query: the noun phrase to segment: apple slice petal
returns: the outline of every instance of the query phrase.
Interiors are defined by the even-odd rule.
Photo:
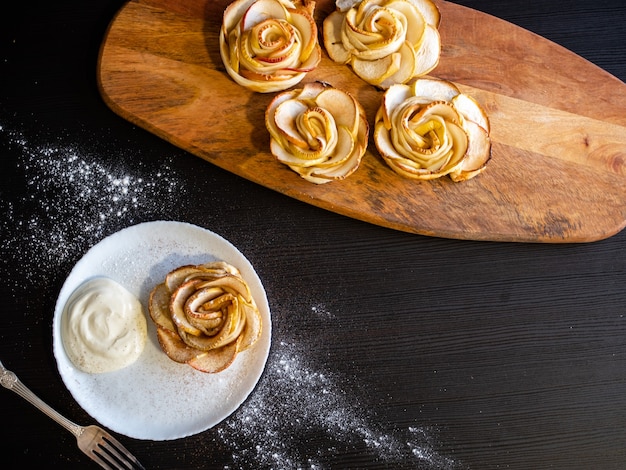
[[[397,53],[394,53],[375,60],[365,60],[353,56],[352,59],[351,64],[354,71],[359,77],[368,83],[373,85],[378,86],[387,78],[397,72],[400,68],[401,55]]]
[[[307,106],[303,101],[290,99],[284,101],[276,107],[273,117],[273,121],[280,134],[290,142],[301,148],[307,148],[307,142],[300,134],[300,132],[296,126],[297,117],[303,113],[309,108]]]
[[[161,348],[170,359],[179,363],[186,363],[199,355],[203,352],[201,351],[190,347],[183,342],[178,334],[170,330],[158,326],[157,331],[157,339]]]
[[[419,78],[412,83],[413,90],[412,92],[414,96],[422,98],[426,101],[443,101],[450,102],[457,96],[460,94],[459,89],[451,82],[444,80],[428,77],[430,78]]]
[[[469,146],[461,166],[450,174],[451,179],[456,182],[465,181],[476,176],[485,170],[491,157],[491,140],[487,131],[481,126],[471,121],[467,121],[464,126],[469,135]]]
[[[380,83],[380,88],[385,89],[389,88],[391,85],[396,84],[405,83],[415,76],[417,57],[415,51],[409,42],[405,41],[397,53],[400,55],[400,67],[394,74],[388,77]]]
[[[465,94],[459,94],[451,100],[456,109],[457,109],[466,120],[472,121],[480,126],[488,133],[490,133],[490,123],[487,114],[484,110],[474,98]]]
[[[289,12],[291,20],[301,34],[302,44],[303,48],[301,52],[301,59],[304,60],[308,59],[313,53],[315,48],[319,46],[317,40],[318,31],[317,30],[317,26],[311,15],[305,9],[290,9]]]
[[[349,157],[339,164],[331,167],[320,167],[312,168],[308,176],[312,178],[316,178],[325,181],[345,179],[354,173],[358,169],[360,162],[365,150],[361,143],[355,143],[355,144]]]
[[[366,149],[369,127],[364,111],[360,116],[356,140],[354,142],[351,153],[339,163],[332,166],[328,166],[318,165],[317,167],[311,168],[307,175],[303,175],[306,179],[313,180],[320,182],[327,182],[333,180],[341,180],[346,178],[353,174],[358,168]]]
[[[419,46],[422,40],[423,35],[423,31],[427,22],[420,10],[411,2],[407,0],[392,0],[384,4],[385,7],[401,14],[406,18],[408,26],[410,25],[406,32],[406,39],[412,47]]]
[[[341,33],[344,22],[344,16],[338,10],[334,11],[324,19],[322,30],[325,48],[329,56],[335,63],[346,64],[350,61],[352,54],[344,47]]]
[[[201,372],[208,373],[218,373],[228,368],[234,361],[239,351],[239,345],[241,341],[241,337],[235,342],[227,345],[220,348],[205,352],[195,356],[187,361],[188,365]]]
[[[179,332],[183,331],[192,335],[200,335],[201,331],[189,322],[184,312],[186,299],[196,290],[196,287],[200,281],[196,279],[183,282],[173,293],[170,298],[170,303],[169,307],[172,320]]]
[[[247,284],[240,275],[225,274],[224,276],[208,281],[202,283],[199,287],[201,288],[218,287],[225,291],[241,297],[248,303],[251,303],[253,299],[251,293]]]
[[[333,152],[328,159],[316,165],[316,169],[324,170],[325,168],[337,167],[347,160],[352,155],[355,144],[354,135],[348,127],[344,126],[337,126],[337,143]]]
[[[242,335],[241,343],[239,347],[240,351],[244,351],[250,347],[260,338],[262,331],[262,320],[258,308],[254,305],[245,305],[244,308],[246,315],[245,324],[245,328]]]
[[[214,277],[221,277],[226,274],[229,274],[237,276],[241,275],[240,271],[234,266],[230,264],[223,261],[212,261],[204,264],[196,265],[196,269],[202,271],[203,275],[210,275]]]
[[[173,292],[184,282],[191,276],[198,273],[198,269],[193,265],[185,265],[177,268],[168,273],[165,278],[165,284],[169,293]]]
[[[359,112],[358,105],[354,98],[349,94],[332,87],[328,87],[316,96],[316,103],[323,108],[327,109],[331,113],[335,119],[337,126],[344,126],[350,129],[351,133],[357,132],[359,122],[358,118]]]
[[[249,8],[245,12],[241,20],[241,29],[245,31],[251,29],[258,24],[269,19],[287,20],[288,16],[288,13],[284,5],[277,0],[256,0],[250,4]]]
[[[429,0],[407,0],[415,6],[420,12],[425,19],[426,23],[438,29],[441,21],[441,14],[439,9],[436,4]]]
[[[282,134],[276,124],[274,116],[277,108],[284,102],[290,99],[294,98],[299,94],[295,90],[290,92],[284,92],[277,95],[271,100],[266,110],[265,115],[265,123],[272,137],[279,140],[282,138]]]
[[[233,30],[238,24],[245,13],[257,0],[246,0],[244,1],[234,1],[228,5],[224,11],[222,25],[222,30],[226,32]]]
[[[438,29],[429,25],[426,25],[422,41],[419,48],[416,53],[416,57],[415,76],[423,76],[435,69],[439,62],[441,50],[441,39]]]
[[[173,332],[175,332],[176,328],[171,318],[169,307],[171,294],[165,282],[159,284],[150,292],[148,304],[149,306],[149,313],[152,320],[157,326],[164,328]]]
[[[457,127],[460,126],[461,120],[457,110],[448,102],[436,100],[423,105],[419,111],[415,113],[415,116],[410,120],[417,122],[422,118],[427,118],[433,115],[442,117],[446,121],[454,123]]]
[[[402,84],[394,84],[387,89],[383,96],[381,109],[383,112],[382,116],[387,129],[391,128],[390,116],[397,107],[412,96],[412,90],[408,85]]]
[[[270,151],[276,158],[280,162],[293,168],[314,166],[325,161],[327,157],[321,154],[321,152],[314,155],[310,154],[307,159],[303,158],[301,153],[296,155],[293,149],[282,144],[278,141],[274,139],[271,139],[270,144]]]
[[[314,70],[319,64],[322,58],[322,54],[321,47],[316,43],[310,54],[306,58],[299,66],[290,68],[292,70],[303,73],[305,74]]]
[[[401,160],[405,158],[404,156],[400,154],[392,142],[390,134],[388,129],[381,122],[377,122],[374,131],[374,139],[376,143],[377,148],[382,157],[386,159],[388,158],[393,159]]]

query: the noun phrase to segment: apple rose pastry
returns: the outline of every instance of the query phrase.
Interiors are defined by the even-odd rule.
[[[221,57],[228,73],[238,84],[257,92],[275,92],[284,90],[299,83],[307,73],[315,68],[321,59],[321,48],[318,42],[318,29],[313,17],[315,2],[310,0],[295,1],[287,0],[236,0],[225,9],[219,37]]]
[[[278,95],[270,102],[265,115],[266,126],[271,136],[270,149],[273,155],[282,163],[288,166],[306,180],[318,184],[343,179],[352,174],[358,167],[367,145],[369,127],[364,110],[358,101],[349,94],[333,87],[319,82],[305,83],[303,88],[284,92]]]
[[[410,85],[400,84],[393,85],[384,93],[381,105],[375,119],[374,141],[379,152],[388,165],[398,174],[411,178],[422,180],[428,180],[447,175],[455,182],[463,181],[472,178],[484,170],[491,157],[490,125],[487,115],[479,104],[472,98],[460,92],[454,84],[443,80],[427,78],[420,78]]]
[[[163,283],[158,284],[150,293],[149,305],[150,316],[157,327],[157,335],[160,346],[170,359],[180,363],[185,363],[202,372],[214,373],[224,370],[233,362],[237,354],[253,345],[261,335],[262,323],[260,314],[248,286],[236,267],[224,262],[218,261],[200,265],[188,265],[179,267],[168,273]]]
[[[426,75],[438,65],[441,48],[441,41],[438,29],[441,16],[437,6],[430,0],[363,0],[359,2],[341,3],[323,22],[323,42],[329,56],[334,62],[350,65],[355,73],[365,81],[382,89],[386,89],[393,84],[408,82],[411,78]]]

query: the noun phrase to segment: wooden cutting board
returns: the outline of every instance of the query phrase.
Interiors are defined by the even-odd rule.
[[[218,34],[227,0],[131,0],[115,16],[101,46],[98,71],[100,91],[105,102],[123,118],[228,171],[296,199],[344,215],[397,230],[438,237],[479,240],[560,243],[596,241],[614,235],[626,226],[626,85],[598,67],[550,41],[495,17],[444,1],[437,2],[442,15],[440,30],[443,45],[440,63],[431,75],[453,81],[466,93],[477,99],[489,113],[492,127],[493,153],[486,172],[462,184],[446,179],[419,183],[396,175],[382,162],[372,140],[357,172],[345,180],[321,185],[311,184],[274,159],[269,150],[269,135],[264,126],[264,112],[273,95],[250,92],[234,83],[225,72],[219,53]],[[325,54],[321,64],[304,81],[322,80],[353,93],[366,109],[371,127],[383,93],[358,79],[347,66],[335,65]],[[334,0],[318,0],[316,11],[318,25],[334,7]]]

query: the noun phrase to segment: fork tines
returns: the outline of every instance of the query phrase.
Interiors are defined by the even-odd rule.
[[[97,462],[104,468],[108,468],[112,470],[145,470],[142,464],[118,441],[112,436],[107,434],[103,434],[100,441],[97,445],[97,449],[94,448],[90,457]]]

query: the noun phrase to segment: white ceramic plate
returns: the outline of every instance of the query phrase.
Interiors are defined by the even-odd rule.
[[[64,283],[57,300],[53,321],[53,350],[62,380],[81,407],[102,425],[116,432],[133,438],[152,440],[169,440],[196,434],[214,426],[234,412],[254,389],[265,367],[271,342],[271,316],[264,288],[252,265],[233,245],[215,233],[191,224],[167,221],[158,221],[139,224],[122,230],[106,238],[91,248],[75,266]],[[239,354],[229,368],[219,374],[206,374],[170,360],[161,350],[156,338],[156,330],[147,310],[148,293],[171,270],[184,264],[198,264],[215,260],[223,260],[237,266],[247,282],[258,305],[263,321],[262,337],[251,348]],[[61,316],[67,299],[80,284],[94,276],[107,276],[121,284],[138,297],[144,306],[148,327],[148,341],[140,358],[133,364],[119,371],[102,374],[87,374],[77,369],[71,362],[65,352],[60,335]]]

